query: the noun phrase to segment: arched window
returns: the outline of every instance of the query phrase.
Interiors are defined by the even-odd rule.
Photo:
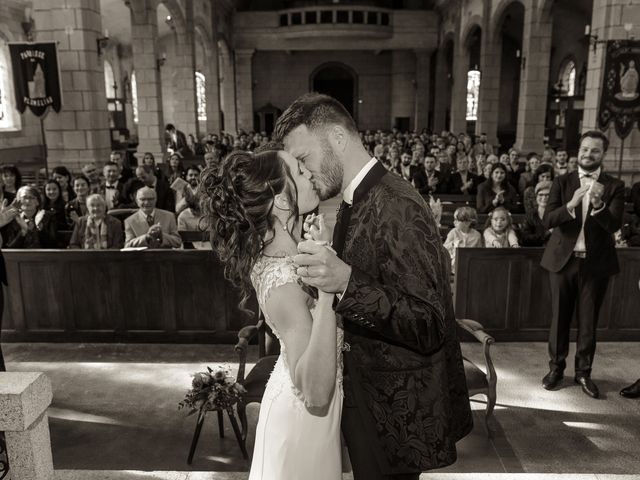
[[[104,62],[105,90],[107,99],[112,99],[116,98],[116,86],[114,74],[113,69],[110,63],[106,59]]]
[[[563,69],[561,69],[559,79],[561,95],[570,97],[575,96],[576,76],[576,68],[575,64],[571,59],[565,62]]]
[[[479,92],[481,72],[477,70],[472,70],[468,72],[467,87],[467,100],[466,121],[476,121],[477,117]]]
[[[21,129],[21,120],[20,115],[15,107],[15,100],[13,88],[12,75],[10,65],[8,47],[4,40],[0,37],[0,131],[13,131]]]
[[[206,83],[205,76],[199,72],[195,72],[196,86],[197,113],[198,120],[205,121],[207,120],[206,105]]]
[[[139,119],[137,89],[137,84],[135,70],[131,75],[131,95],[133,118],[134,123],[138,123]]]

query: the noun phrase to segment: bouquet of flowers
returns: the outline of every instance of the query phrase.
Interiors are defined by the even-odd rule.
[[[226,410],[238,402],[241,397],[246,391],[242,385],[236,382],[235,378],[231,376],[229,371],[226,367],[219,366],[215,371],[208,367],[206,372],[198,372],[193,374],[192,387],[186,394],[184,399],[178,405],[179,410],[186,407],[190,409],[188,415],[205,410]]]

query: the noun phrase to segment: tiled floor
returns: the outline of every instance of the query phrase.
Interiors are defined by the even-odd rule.
[[[4,344],[3,348],[11,371],[44,371],[52,379],[55,399],[49,412],[54,463],[60,478],[71,479],[64,470],[84,470],[85,479],[111,478],[228,480],[245,477],[248,465],[241,457],[227,421],[226,439],[218,440],[214,418],[207,419],[193,465],[188,467],[186,459],[195,421],[176,407],[190,383],[189,373],[222,363],[233,365],[234,355],[231,346],[139,345]],[[481,396],[474,403],[476,426],[472,434],[459,443],[458,463],[423,478],[446,480],[456,479],[560,478],[561,473],[582,474],[579,478],[594,479],[606,474],[638,474],[640,468],[640,401],[622,399],[617,392],[622,386],[640,376],[636,361],[640,343],[599,344],[593,375],[604,395],[602,400],[589,399],[568,378],[560,391],[548,392],[539,386],[546,367],[546,344],[507,343],[495,345],[494,358],[498,374],[498,404],[493,425],[495,436],[491,441],[487,438],[482,419],[484,404]],[[464,344],[463,351],[481,365],[482,354],[475,344]],[[137,471],[128,477],[111,476],[106,470],[128,471]],[[257,405],[250,408],[250,421],[255,425]],[[522,476],[523,473],[554,474],[546,477]],[[230,472],[225,475],[195,472]],[[104,470],[92,474],[85,470]],[[251,433],[247,444],[253,445]]]

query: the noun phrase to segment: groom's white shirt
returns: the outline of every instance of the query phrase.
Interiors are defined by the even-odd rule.
[[[349,184],[345,189],[343,193],[343,200],[350,205],[354,204],[353,203],[353,196],[355,191],[361,182],[365,177],[369,171],[373,168],[378,161],[374,156],[359,172],[352,180]]]

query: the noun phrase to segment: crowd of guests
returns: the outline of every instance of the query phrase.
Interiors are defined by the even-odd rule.
[[[89,162],[74,176],[66,166],[55,166],[42,189],[23,184],[19,167],[4,164],[0,169],[2,188],[0,192],[0,243],[5,248],[81,248],[85,249],[138,248],[178,248],[183,246],[178,231],[199,231],[199,211],[195,194],[202,169],[216,165],[232,150],[254,150],[271,141],[266,132],[241,132],[235,137],[225,133],[209,134],[197,141],[192,134],[186,135],[169,123],[165,128],[168,158],[166,163],[156,163],[153,153],[144,153],[137,166],[131,165],[123,152],[114,151],[102,168]],[[470,205],[459,208],[454,212],[454,227],[446,235],[445,245],[455,259],[455,248],[483,246],[498,248],[522,246],[544,246],[550,235],[541,221],[554,177],[577,169],[577,158],[562,149],[555,151],[548,146],[541,154],[534,152],[524,154],[512,148],[499,156],[484,134],[475,137],[465,134],[393,131],[361,131],[362,144],[390,171],[404,178],[425,196],[462,195]],[[636,215],[629,218],[618,237],[624,245],[640,245],[640,182],[630,192]],[[202,157],[202,164],[184,167],[183,161]],[[187,243],[187,247],[208,248],[208,241]],[[478,214],[487,214],[486,225],[477,225]],[[513,214],[523,214],[521,222],[514,222]]]

